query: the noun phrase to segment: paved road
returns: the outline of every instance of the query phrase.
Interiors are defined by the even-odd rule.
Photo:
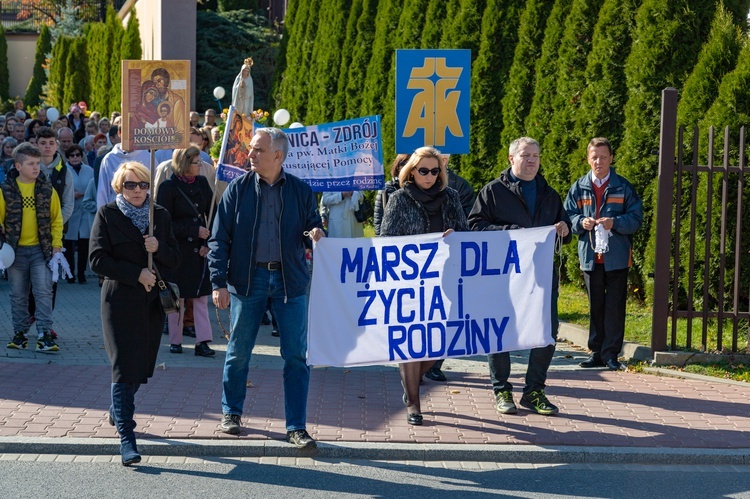
[[[320,460],[285,458],[213,458],[209,459],[150,457],[139,467],[127,468],[112,464],[110,456],[22,456],[5,456],[0,463],[0,497],[46,498],[135,497],[292,497],[296,498],[391,497],[469,498],[482,497],[560,498],[571,497],[612,498],[655,497],[670,499],[721,497],[750,498],[750,466],[542,465],[475,462],[401,462]]]

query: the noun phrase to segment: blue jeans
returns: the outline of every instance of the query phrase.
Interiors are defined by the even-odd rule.
[[[246,385],[250,359],[262,318],[269,302],[272,312],[276,318],[280,335],[280,352],[284,361],[283,376],[285,400],[286,427],[288,431],[301,429],[305,429],[307,400],[310,375],[310,369],[306,363],[307,339],[307,297],[303,295],[285,300],[283,280],[281,271],[271,271],[260,268],[255,268],[249,297],[231,293],[231,313],[232,333],[228,343],[223,374],[222,410],[224,414],[242,415],[245,398],[247,391]]]
[[[30,286],[33,287],[36,304],[35,318],[37,330],[48,329],[52,328],[52,272],[47,266],[41,246],[20,246],[16,249],[14,262],[7,270],[10,289],[11,311],[14,332],[23,331],[28,331],[30,316],[28,311]]]

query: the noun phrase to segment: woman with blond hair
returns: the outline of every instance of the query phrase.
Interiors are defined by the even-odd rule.
[[[207,300],[212,291],[207,267],[206,256],[208,252],[207,240],[210,236],[210,222],[208,218],[213,197],[213,193],[206,178],[200,174],[201,163],[199,147],[192,146],[186,149],[174,149],[172,164],[172,176],[159,185],[158,194],[158,203],[169,211],[175,236],[182,256],[179,268],[172,273],[174,282],[179,286],[182,303],[188,300],[192,301],[196,341],[194,352],[196,356],[210,357],[216,353],[207,345],[212,341],[212,331],[208,315]],[[184,305],[180,314],[175,313],[168,315],[168,324],[171,353],[179,354],[183,351],[182,347],[184,314]]]
[[[123,465],[127,466],[140,462],[134,431],[135,393],[153,375],[160,343],[164,316],[160,301],[154,273],[148,266],[148,255],[152,254],[154,263],[160,272],[179,266],[180,254],[172,231],[169,213],[158,205],[153,206],[153,236],[149,236],[150,172],[144,165],[136,162],[125,162],[115,172],[111,185],[117,195],[115,200],[102,206],[96,214],[90,236],[89,259],[92,271],[105,277],[101,294],[101,314],[105,348],[112,366],[111,404],[109,412],[109,422],[117,428],[121,442],[120,451]]]
[[[441,232],[444,237],[454,231],[469,231],[466,216],[461,206],[459,193],[448,186],[448,176],[446,167],[438,150],[431,147],[423,147],[416,150],[401,169],[398,176],[400,188],[393,193],[387,201],[380,229],[380,237],[403,236]],[[425,373],[431,368],[435,360],[401,363],[399,367],[404,393],[403,399],[407,409],[407,422],[412,425],[421,425],[423,421],[419,396],[419,384]]]

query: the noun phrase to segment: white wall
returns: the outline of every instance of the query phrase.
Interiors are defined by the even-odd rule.
[[[10,76],[9,87],[10,98],[14,98],[17,96],[23,98],[33,73],[34,59],[38,34],[15,34],[6,32],[6,37],[8,44],[8,66]]]
[[[191,60],[191,86],[190,109],[194,108],[195,102],[196,28],[197,30],[196,2],[183,0],[136,0],[135,9],[139,22],[143,53],[143,60]]]

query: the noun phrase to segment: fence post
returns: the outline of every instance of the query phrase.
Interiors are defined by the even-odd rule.
[[[669,315],[670,253],[671,249],[674,184],[675,156],[677,115],[677,89],[669,87],[664,89],[662,93],[661,124],[660,135],[656,223],[653,301],[652,328],[652,337],[651,346],[653,352],[667,350],[667,323]]]

